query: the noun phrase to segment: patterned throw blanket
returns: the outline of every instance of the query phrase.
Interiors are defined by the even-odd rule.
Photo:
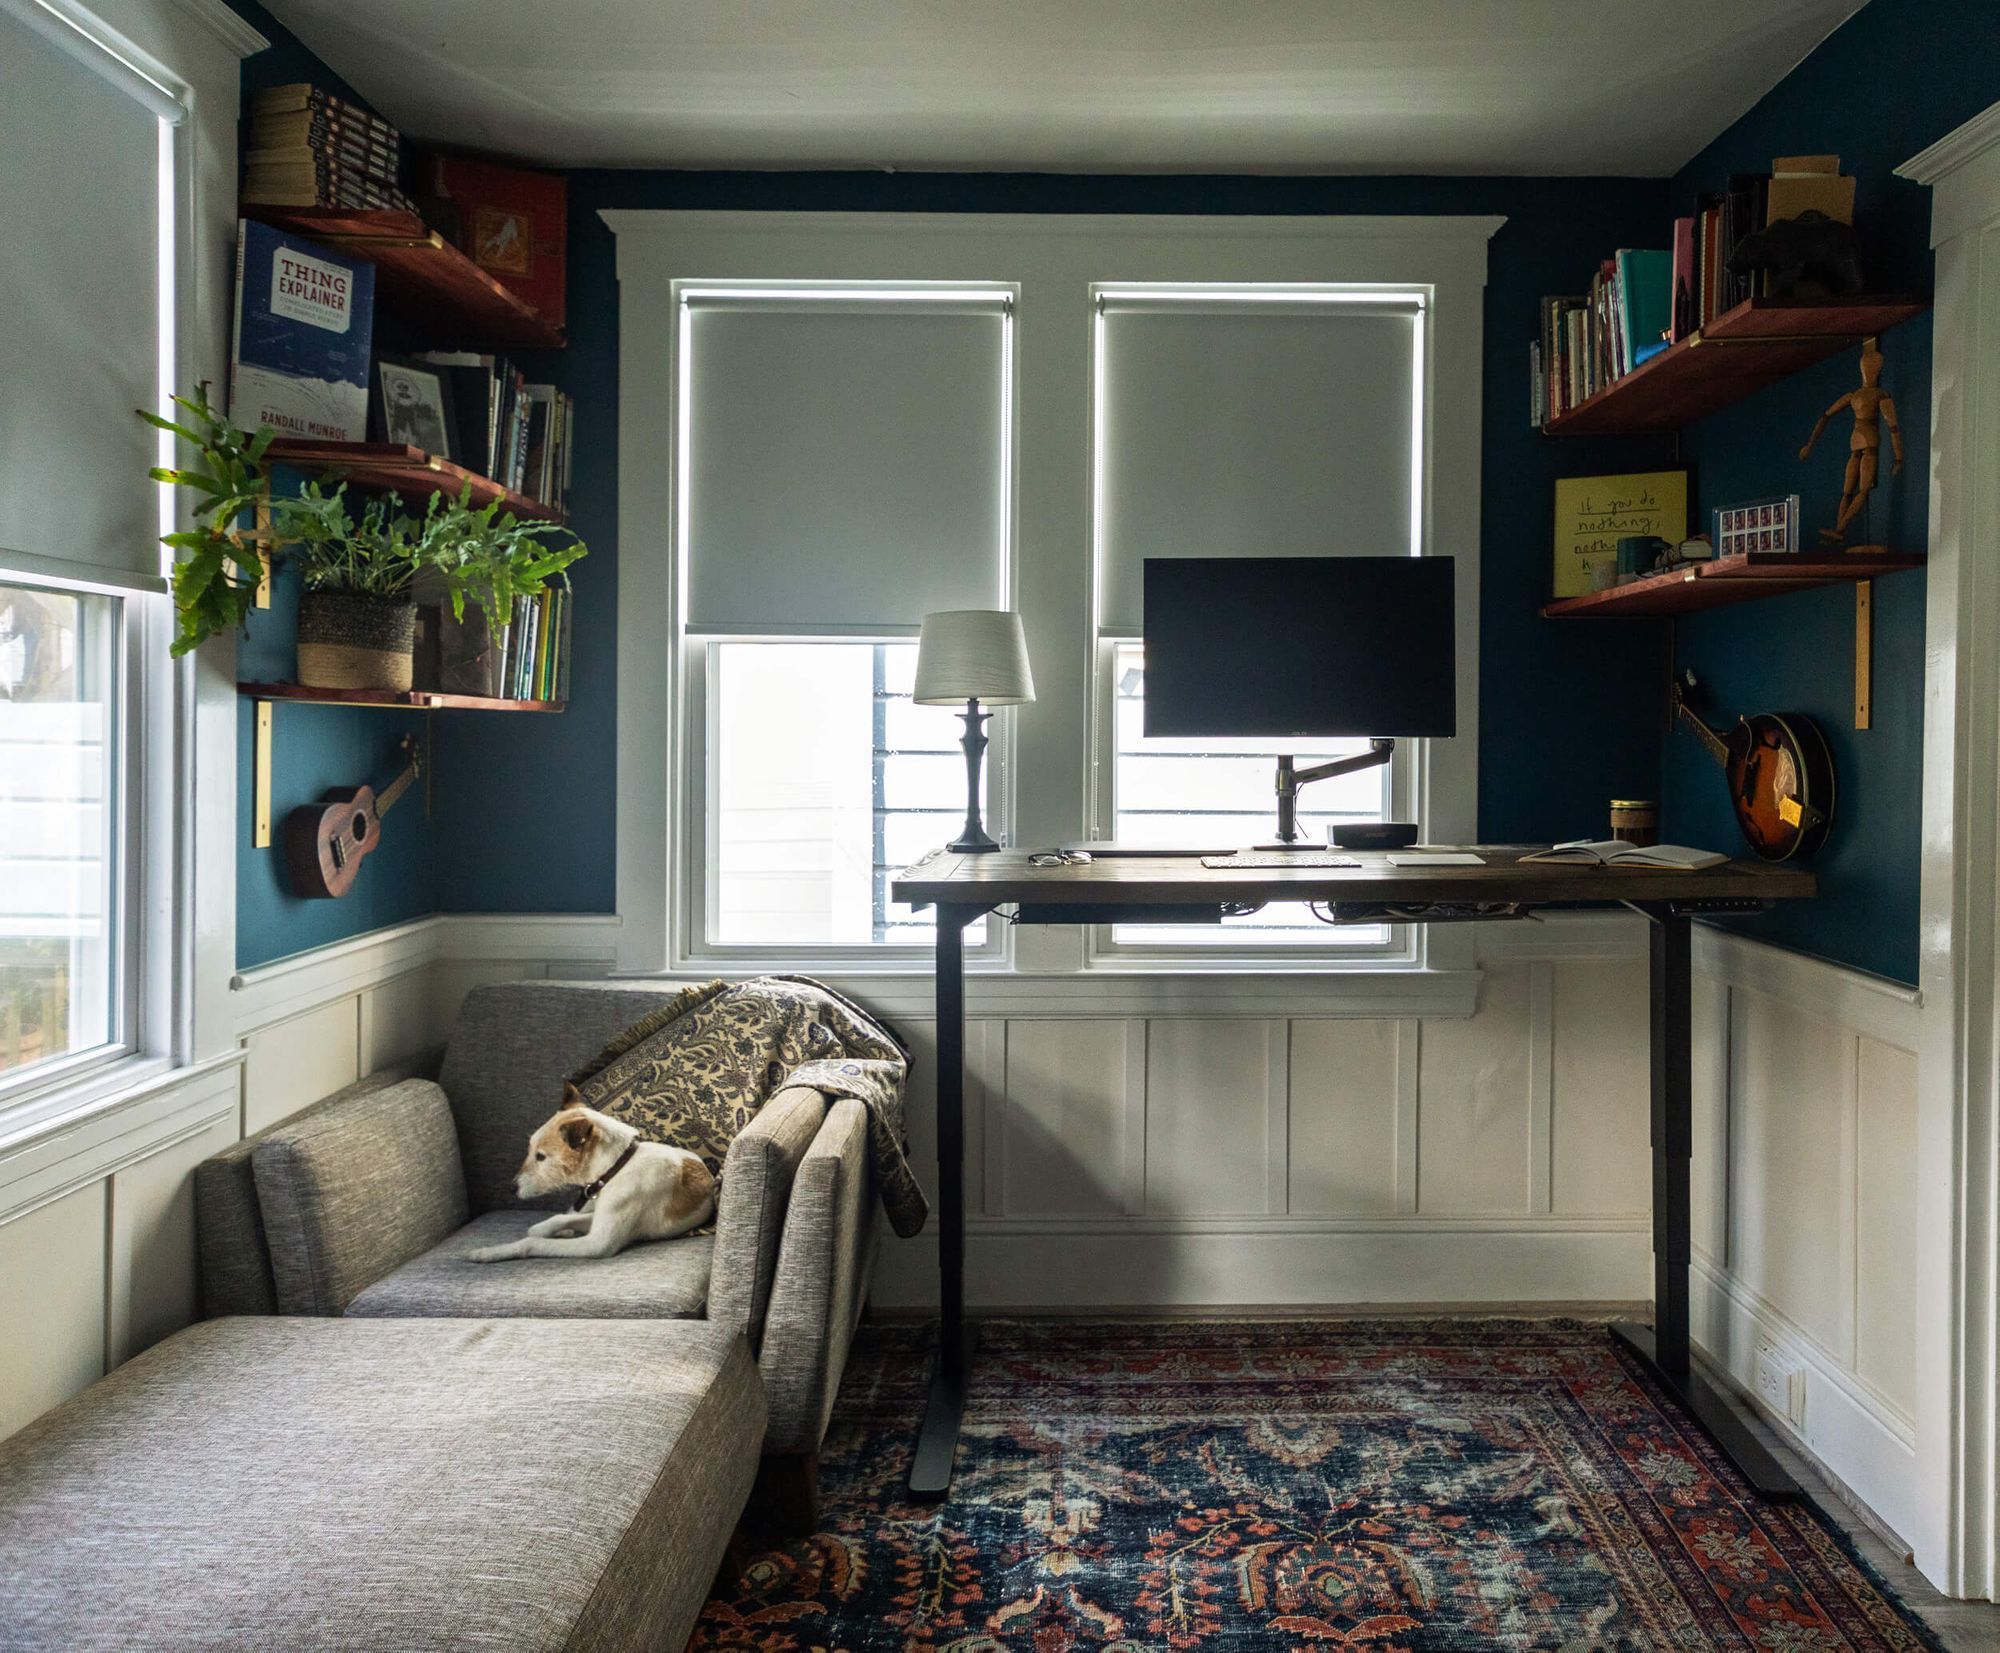
[[[681,990],[665,1005],[641,1019],[571,1078],[585,1105],[637,1127],[644,1138],[692,1150],[719,1176],[730,1144],[764,1104],[786,1087],[807,1085],[832,1098],[853,1097],[869,1110],[871,1160],[881,1198],[895,1233],[906,1238],[920,1231],[927,1217],[927,1201],[908,1164],[902,1087],[908,1070],[908,1049],[888,1026],[823,985],[803,977],[760,977],[733,985],[719,980]]]

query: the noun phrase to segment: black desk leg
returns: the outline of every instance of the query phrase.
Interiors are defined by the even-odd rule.
[[[1689,1332],[1689,1277],[1691,1260],[1692,1052],[1691,926],[1689,920],[1665,907],[1650,908],[1651,1124],[1654,1279],[1654,1325],[1614,1325],[1614,1334],[1642,1360],[1652,1376],[1680,1402],[1758,1492],[1772,1498],[1799,1498],[1802,1490],[1721,1396],[1693,1369]]]
[[[939,1329],[926,1408],[908,1482],[912,1496],[930,1502],[947,1497],[966,1394],[969,1346],[964,1317],[964,1004],[963,931],[981,909],[941,905],[936,909],[936,1124],[938,1151],[937,1224],[940,1283]]]

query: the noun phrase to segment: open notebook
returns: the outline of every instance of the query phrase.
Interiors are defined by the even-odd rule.
[[[1730,858],[1725,854],[1677,845],[1636,846],[1619,840],[1592,841],[1578,840],[1564,843],[1521,857],[1523,863],[1559,863],[1690,871],[1706,869],[1727,862]]]

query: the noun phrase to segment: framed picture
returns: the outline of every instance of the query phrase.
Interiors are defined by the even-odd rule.
[[[375,363],[376,422],[383,441],[417,448],[436,457],[456,461],[452,438],[455,422],[449,382],[437,368],[425,363],[384,356]]]
[[[1593,590],[1592,569],[1616,570],[1619,538],[1654,535],[1676,546],[1687,537],[1688,471],[1671,471],[1563,478],[1554,483],[1552,592],[1558,598],[1585,594]]]

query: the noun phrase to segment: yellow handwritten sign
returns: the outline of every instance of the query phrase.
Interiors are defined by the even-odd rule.
[[[1555,485],[1553,595],[1558,598],[1590,593],[1592,566],[1616,567],[1618,539],[1630,536],[1656,535],[1676,546],[1687,536],[1687,475],[1682,471],[1558,479]]]

